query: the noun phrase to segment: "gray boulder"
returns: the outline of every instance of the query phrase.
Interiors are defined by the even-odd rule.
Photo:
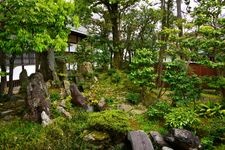
[[[165,140],[170,144],[172,148],[177,149],[188,150],[199,149],[201,148],[200,141],[198,137],[192,134],[193,133],[189,131],[184,129],[173,129],[171,130],[169,135],[165,137]]]
[[[159,132],[155,131],[151,131],[150,134],[152,140],[154,144],[154,145],[158,145],[156,146],[162,148],[164,146],[168,146],[168,144],[164,139],[163,137]]]
[[[142,131],[132,131],[128,133],[128,140],[130,141],[132,148],[132,150],[154,150],[154,148],[151,141],[146,133]]]

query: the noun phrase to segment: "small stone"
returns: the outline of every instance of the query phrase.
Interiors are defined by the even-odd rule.
[[[146,111],[147,110],[143,110],[135,109],[136,110],[133,110],[132,109],[131,114],[136,115],[144,114]]]
[[[104,132],[97,131],[93,131],[84,136],[84,140],[87,141],[103,141],[109,139],[109,134]]]
[[[101,98],[101,99],[98,104],[98,108],[101,110],[104,110],[105,106],[106,108],[106,103],[104,98]]]
[[[130,112],[133,108],[131,105],[127,104],[120,104],[118,107],[118,109],[122,110],[126,112]]]
[[[162,150],[175,150],[171,148],[166,146],[164,146],[163,145]]]
[[[61,113],[65,115],[67,118],[72,119],[72,117],[70,113],[66,111],[63,107],[59,106],[57,106],[57,110]]]
[[[46,111],[42,111],[41,115],[42,123],[42,124],[44,127],[50,124],[51,123],[52,123],[51,119],[49,117],[45,112]]]
[[[70,88],[70,82],[66,80],[63,81],[63,82],[65,90],[67,96],[70,95],[71,95]]]
[[[85,111],[90,112],[94,112],[94,107],[89,105],[87,105],[87,110]]]

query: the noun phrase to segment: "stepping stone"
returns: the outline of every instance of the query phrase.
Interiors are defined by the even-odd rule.
[[[130,141],[132,148],[132,150],[154,150],[154,148],[151,141],[146,133],[142,131],[132,131],[128,133],[128,140]]]

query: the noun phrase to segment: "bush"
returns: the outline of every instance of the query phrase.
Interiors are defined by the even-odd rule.
[[[157,57],[155,52],[154,51],[149,49],[144,48],[142,49],[137,49],[130,65],[130,67],[131,71],[129,75],[129,79],[137,86],[141,89],[142,93],[142,98],[144,98],[147,89],[153,89],[155,86],[155,82],[156,76],[154,68],[154,66]]]
[[[174,62],[168,63],[166,67],[166,71],[164,73],[163,81],[168,84],[169,84],[170,88],[171,92],[172,90],[171,97],[174,103],[172,103],[174,106],[178,104],[188,104],[186,103],[192,101],[194,102],[200,98],[201,90],[201,79],[196,76],[195,75],[191,76],[188,75],[187,68],[185,62],[181,60],[175,60]]]
[[[199,114],[198,115],[206,118],[213,117],[223,118],[225,115],[225,110],[221,104],[210,101],[209,100],[207,104],[203,104],[203,103],[198,105],[197,107],[197,111],[195,111]]]
[[[195,125],[199,124],[200,120],[199,120],[197,115],[193,110],[183,107],[178,107],[180,108],[175,108],[171,109],[171,112],[165,115],[167,116],[165,116],[166,124],[167,126],[173,128],[178,128],[193,129]]]
[[[138,93],[128,93],[126,96],[126,100],[131,103],[134,104],[138,104],[140,101],[140,94]]]
[[[158,102],[154,104],[148,108],[147,114],[150,119],[163,119],[165,115],[169,113],[170,111],[170,106],[167,102],[159,101]]]
[[[122,134],[128,133],[126,132],[130,130],[129,120],[128,117],[124,112],[117,110],[106,110],[106,111],[91,113],[87,121],[88,125],[90,129],[95,129],[99,131],[105,131],[113,134],[114,135],[123,133]]]
[[[109,69],[107,73],[110,77],[111,76],[115,73],[116,73],[116,70],[114,69]]]
[[[121,77],[119,73],[117,72],[113,74],[111,78],[112,83],[116,83],[116,84],[120,82],[121,81]]]
[[[221,145],[219,144],[224,143],[225,143],[225,128],[224,123],[225,125],[225,121],[224,119],[216,118],[211,118],[206,120],[204,119],[200,125],[195,129],[197,129],[197,133],[201,138],[202,136],[203,143],[204,145],[202,146],[208,147],[211,142],[211,146]]]
[[[205,137],[201,139],[201,144],[204,149],[209,150],[213,150],[213,139],[209,137]]]
[[[55,101],[60,100],[61,96],[60,97],[60,92],[57,90],[52,90],[54,89],[50,90],[50,99],[52,102]]]

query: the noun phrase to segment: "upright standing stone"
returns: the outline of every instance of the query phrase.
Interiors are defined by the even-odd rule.
[[[132,148],[132,150],[154,150],[154,148],[151,141],[146,133],[142,131],[132,131],[128,133],[128,140],[130,141]]]
[[[29,81],[27,88],[27,93],[26,100],[28,111],[28,112],[25,117],[34,121],[41,122],[43,121],[41,115],[43,113],[45,113],[49,118],[50,114],[50,105],[48,101],[48,93],[45,82],[44,83],[43,75],[40,73],[35,73],[30,76]]]
[[[70,90],[72,98],[71,103],[72,101],[72,104],[83,107],[84,108],[87,110],[88,108],[87,104],[85,103],[86,99],[81,93],[75,83],[72,83],[70,86]]]
[[[23,69],[19,76],[20,84],[20,89],[19,93],[23,95],[24,97],[26,95],[28,82],[28,75],[26,69]]]

